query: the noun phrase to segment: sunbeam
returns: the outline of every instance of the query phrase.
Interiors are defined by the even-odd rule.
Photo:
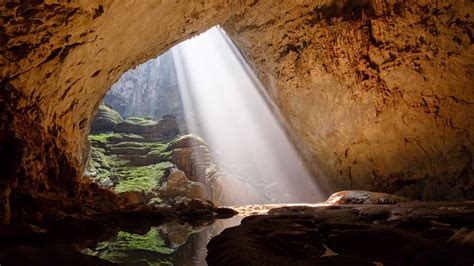
[[[264,88],[231,40],[220,27],[213,27],[205,33],[175,46],[172,50],[180,90],[184,106],[186,120],[190,131],[202,136],[207,142],[213,156],[222,170],[226,173],[224,183],[224,193],[232,200],[231,204],[248,204],[257,202],[251,202],[232,186],[232,179],[237,179],[252,186],[265,202],[257,203],[275,203],[314,202],[322,200],[322,193],[306,168],[282,126],[282,118],[272,111],[270,99],[267,95]]]

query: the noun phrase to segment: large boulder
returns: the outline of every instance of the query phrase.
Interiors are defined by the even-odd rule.
[[[334,193],[328,198],[326,202],[330,204],[392,204],[411,201],[404,197],[399,196],[391,194],[375,192],[353,190],[355,191],[342,191]]]
[[[102,133],[113,132],[116,125],[121,122],[123,120],[119,113],[109,107],[105,105],[100,105],[99,109],[91,125],[91,133],[95,134]]]
[[[198,136],[190,134],[191,135],[185,135],[175,139],[169,143],[169,144],[166,150],[169,151],[180,148],[190,147],[201,146],[206,146],[205,142]]]
[[[117,133],[121,133],[141,135],[141,136],[146,135],[150,135],[156,133],[157,129],[157,122],[147,117],[131,117],[129,118],[128,118],[124,121],[116,125],[114,132]]]
[[[158,121],[157,125],[158,131],[158,133],[161,139],[165,141],[170,141],[178,135],[180,134],[180,132],[176,119],[177,118],[173,115],[163,115]]]
[[[119,133],[134,134],[142,136],[147,139],[152,140],[158,140],[167,142],[171,140],[180,134],[177,122],[175,117],[171,115],[165,115],[157,121],[155,121],[148,117],[132,117],[128,118],[124,121],[116,125],[114,132]]]
[[[159,198],[168,202],[177,200],[180,198],[194,199],[195,198],[204,199],[208,199],[208,197],[205,186],[201,183],[192,181],[187,177],[185,173],[179,170],[175,169],[171,169],[169,176],[167,177],[167,181],[163,183],[159,190]]]

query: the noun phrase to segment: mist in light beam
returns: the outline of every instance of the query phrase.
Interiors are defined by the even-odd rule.
[[[232,178],[250,185],[264,199],[262,203],[316,202],[322,200],[323,194],[301,160],[296,150],[284,130],[281,118],[272,112],[271,101],[262,85],[231,40],[221,28],[217,26],[196,37],[181,43],[171,49],[174,61],[188,129],[202,137],[207,142],[214,159],[226,175],[223,181],[225,194],[233,199],[233,204],[251,204],[242,192],[232,186]]]

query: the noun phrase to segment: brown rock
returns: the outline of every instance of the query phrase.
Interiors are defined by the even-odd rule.
[[[399,196],[391,194],[382,193],[366,191],[341,191],[333,194],[326,200],[326,203],[331,204],[392,204],[411,201],[409,199]]]
[[[5,184],[0,184],[0,224],[8,224],[10,223],[11,215],[10,198],[11,190],[10,186],[9,186]]]
[[[58,194],[65,189],[70,190],[70,199],[79,195],[73,186],[83,174],[88,152],[86,136],[89,132],[91,119],[105,93],[122,73],[140,63],[157,56],[176,44],[218,24],[225,29],[256,73],[288,123],[295,141],[316,173],[321,173],[321,182],[328,181],[333,188],[374,190],[392,193],[400,191],[411,198],[426,199],[461,199],[474,197],[473,186],[467,186],[473,177],[472,169],[474,110],[472,63],[473,48],[471,38],[474,3],[470,1],[351,1],[310,1],[306,3],[259,1],[204,1],[206,2],[141,1],[132,8],[127,4],[109,1],[98,4],[93,1],[32,1],[21,4],[3,0],[0,33],[1,96],[0,135],[13,131],[18,144],[13,149],[20,157],[13,159],[21,174],[18,191],[31,191],[34,195],[44,188]],[[7,141],[0,140],[1,147],[7,145]]]
[[[163,140],[167,142],[171,140],[181,133],[180,132],[176,119],[176,117],[172,115],[164,115],[158,120],[157,124],[159,137]]]

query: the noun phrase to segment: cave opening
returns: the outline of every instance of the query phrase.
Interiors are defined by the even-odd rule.
[[[229,206],[240,209],[242,214],[258,210],[263,212],[268,209],[267,205],[310,204],[316,205],[323,201],[325,196],[290,139],[284,119],[259,80],[236,46],[221,27],[215,26],[197,36],[176,45],[157,58],[150,60],[123,74],[106,95],[92,124],[89,136],[91,147],[87,171],[92,180],[102,187],[117,193],[121,199],[129,204],[141,203],[157,207],[176,207],[197,199],[221,206]],[[92,249],[85,250],[86,254],[96,255],[114,262],[130,262],[138,257],[128,254],[125,259],[117,256],[117,252],[130,252],[134,247],[131,242],[147,243],[143,249],[164,256],[171,255],[170,260],[180,260],[181,245],[188,246],[197,253],[192,256],[195,264],[204,263],[204,257],[198,255],[206,251],[207,240],[227,227],[237,225],[243,216],[237,216],[225,222],[221,221],[207,228],[195,229],[196,236],[189,235],[190,225],[167,224],[152,228],[144,235],[137,235],[121,232],[107,242],[103,242]],[[170,234],[180,234],[185,243],[175,243]],[[123,243],[122,249],[114,248],[118,243]],[[161,248],[153,249],[157,245]]]
[[[190,182],[198,182],[200,187],[184,193],[189,193],[188,198],[197,197],[207,199],[221,206],[232,206],[253,204],[314,203],[322,201],[325,197],[286,133],[283,119],[253,71],[222,28],[216,26],[193,38],[177,45],[156,59],[151,60],[124,74],[108,93],[92,125],[90,138],[92,145],[89,173],[102,187],[115,189],[118,193],[131,192],[140,194],[139,198],[147,203],[154,198],[159,202],[164,201],[158,196],[176,188],[165,188],[173,182],[168,179],[180,171]],[[173,205],[178,201],[168,194],[168,202],[162,203]]]
[[[318,1],[100,1],[6,1],[0,4],[0,265],[196,265],[472,265],[474,258],[474,167],[473,153],[474,97],[472,68],[474,1],[356,1],[340,0]],[[198,37],[171,50],[173,46],[213,27],[220,24],[232,41],[222,34],[213,43],[225,43],[208,52],[192,48],[205,42]],[[115,86],[99,108],[100,103],[113,84],[129,69],[128,80]],[[333,194],[322,204],[287,204],[291,202],[314,202],[324,193]],[[163,84],[164,91],[149,93],[147,80]],[[155,57],[154,63],[129,70]],[[90,125],[98,109],[90,137]],[[296,179],[309,175],[315,179]],[[227,63],[219,64],[218,55]]]

